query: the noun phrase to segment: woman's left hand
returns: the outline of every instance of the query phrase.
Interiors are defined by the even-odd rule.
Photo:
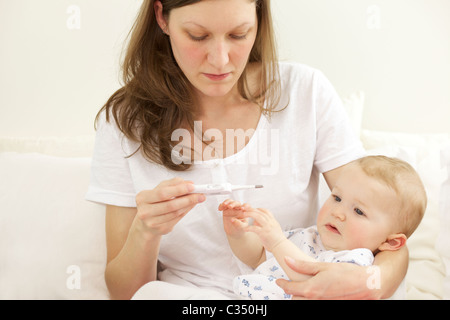
[[[312,277],[304,281],[290,281],[279,279],[275,282],[288,294],[293,295],[293,299],[347,299],[351,300],[356,299],[381,299],[381,293],[378,287],[373,288],[371,277],[375,277],[380,275],[373,272],[368,267],[364,267],[349,263],[333,263],[311,262],[300,261],[287,258],[286,262],[291,269],[302,274],[311,275]]]

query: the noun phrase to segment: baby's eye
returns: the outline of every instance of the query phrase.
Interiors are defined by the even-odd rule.
[[[342,201],[340,197],[335,195],[333,196],[335,201],[337,202],[341,202]]]
[[[354,210],[358,215],[363,216],[365,215],[363,211],[357,208],[354,209]]]

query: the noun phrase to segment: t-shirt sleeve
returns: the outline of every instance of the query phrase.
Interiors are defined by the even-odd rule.
[[[105,112],[98,118],[95,144],[91,166],[90,183],[85,198],[90,201],[106,204],[124,207],[136,207],[135,198],[135,189],[132,180],[127,155],[123,147],[124,138],[115,123],[113,118],[111,117],[109,122],[106,121]]]
[[[341,99],[330,82],[320,71],[316,71],[314,75],[313,84],[315,101],[317,132],[316,141],[317,145],[315,159],[315,166],[321,173],[329,171],[361,157],[365,155],[365,151],[360,141],[354,132],[347,114],[343,106]]]

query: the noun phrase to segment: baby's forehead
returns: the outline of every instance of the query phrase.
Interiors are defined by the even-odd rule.
[[[376,177],[374,177],[366,173],[362,166],[360,165],[356,162],[351,162],[344,167],[340,176],[338,180],[342,180],[343,179],[351,181],[353,177],[358,176],[359,178],[366,179],[376,179]]]
[[[346,176],[351,178],[353,175],[358,174],[359,177],[369,180],[369,179],[378,181],[388,187],[393,183],[396,179],[392,177],[390,179],[386,177],[390,174],[384,168],[380,167],[372,167],[362,166],[359,162],[355,161],[345,166],[343,172]]]
[[[355,191],[355,195],[359,195],[365,198],[369,196],[373,198],[387,196],[385,195],[393,196],[396,200],[398,197],[398,193],[393,183],[390,183],[384,178],[375,174],[369,174],[357,163],[351,163],[345,167],[337,181],[335,188],[342,190],[348,188]]]

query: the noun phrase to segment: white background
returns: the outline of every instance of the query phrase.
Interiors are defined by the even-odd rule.
[[[323,70],[343,98],[356,91],[364,91],[366,105],[363,121],[364,128],[375,130],[428,133],[450,133],[450,0],[271,0],[281,59],[301,62]],[[0,136],[26,137],[31,136],[73,136],[94,134],[93,121],[98,110],[119,86],[119,65],[122,42],[131,26],[141,0],[0,0]],[[70,9],[79,7],[79,12]]]

